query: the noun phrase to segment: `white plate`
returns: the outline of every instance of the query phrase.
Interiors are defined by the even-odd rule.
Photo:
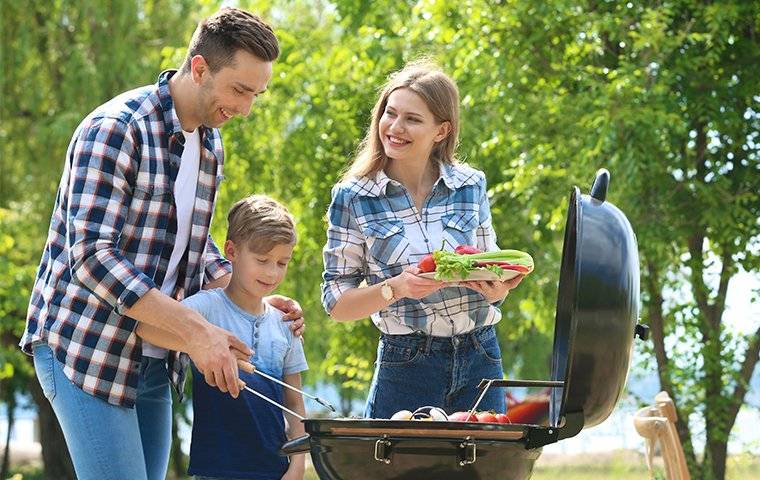
[[[500,276],[493,272],[485,269],[477,269],[472,271],[466,279],[462,279],[457,276],[450,280],[444,280],[445,282],[452,283],[471,280],[482,281],[494,281],[492,280],[502,281],[509,280],[518,276],[520,272],[513,270],[504,270],[502,275]],[[418,274],[421,278],[435,279],[435,272],[424,273]]]

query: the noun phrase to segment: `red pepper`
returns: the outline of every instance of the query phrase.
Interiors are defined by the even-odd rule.
[[[455,248],[455,253],[460,254],[473,254],[482,253],[478,248],[473,246],[467,245],[460,245]]]
[[[509,264],[507,265],[500,265],[500,267],[504,270],[511,270],[516,271],[522,273],[528,273],[530,272],[530,268],[526,266],[522,265],[513,264]]]
[[[495,265],[505,270],[512,270],[517,271],[523,273],[530,273],[530,268],[526,266],[518,264],[513,264],[508,262],[502,261],[487,261],[485,262],[476,262],[476,266],[480,267],[484,267],[492,265]]]

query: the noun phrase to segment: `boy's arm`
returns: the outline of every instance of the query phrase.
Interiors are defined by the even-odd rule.
[[[284,406],[305,417],[306,416],[304,403],[302,395],[289,389],[284,389]],[[285,478],[289,479],[294,478],[302,479],[305,471],[305,454],[299,454],[290,456],[290,464]],[[287,413],[284,413],[290,428],[290,439],[296,438],[305,435],[305,431],[304,426],[301,420]],[[283,380],[287,384],[302,390],[301,373],[292,374],[284,375]]]

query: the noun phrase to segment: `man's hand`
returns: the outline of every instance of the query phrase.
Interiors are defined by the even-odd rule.
[[[218,388],[223,392],[229,392],[232,397],[237,398],[240,391],[238,380],[238,374],[237,359],[242,359],[248,361],[253,352],[250,348],[231,333],[219,327],[206,323],[205,331],[194,336],[188,348],[188,353],[198,369],[204,376],[207,383]]]
[[[293,332],[295,336],[302,336],[305,328],[305,322],[303,316],[303,312],[298,302],[282,295],[272,295],[264,298],[264,301],[284,313],[283,321],[292,322],[290,328]]]

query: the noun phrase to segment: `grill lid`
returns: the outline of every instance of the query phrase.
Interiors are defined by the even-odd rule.
[[[558,293],[551,375],[551,380],[564,382],[564,388],[553,388],[550,395],[550,425],[556,427],[568,422],[585,427],[596,425],[606,419],[614,408],[625,386],[639,311],[639,259],[635,235],[624,213],[606,200],[609,175],[608,170],[600,169],[597,173],[589,195],[582,195],[576,186],[572,190],[567,214]]]

